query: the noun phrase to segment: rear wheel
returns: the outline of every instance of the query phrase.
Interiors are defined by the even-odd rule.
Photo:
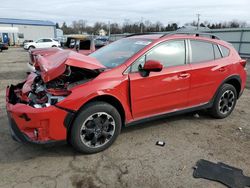
[[[111,105],[107,103],[101,102],[94,102],[87,105],[81,110],[73,124],[70,137],[71,143],[74,148],[80,152],[85,153],[91,154],[92,153],[96,153],[106,149],[115,141],[120,132],[121,128],[121,118],[119,113],[116,108]]]
[[[58,47],[55,45],[51,46],[54,47]]]
[[[226,117],[230,115],[234,109],[235,106],[237,101],[237,93],[235,87],[229,84],[224,84],[221,88],[216,97],[214,101],[213,107],[211,109],[211,115],[216,118],[221,119]]]

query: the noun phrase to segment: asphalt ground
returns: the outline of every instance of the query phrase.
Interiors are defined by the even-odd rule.
[[[225,187],[219,183],[201,179],[196,179],[192,177],[193,170],[192,168],[198,159],[206,159],[215,162],[222,162],[243,169],[245,175],[250,176],[250,92],[247,88],[238,102],[235,110],[228,118],[220,120],[213,119],[205,112],[199,112],[199,116],[192,114],[186,114],[167,118],[123,129],[116,142],[108,149],[100,153],[92,155],[83,155],[76,152],[66,144],[60,144],[44,146],[17,143],[11,139],[5,108],[5,90],[6,86],[12,83],[18,83],[26,77],[28,56],[27,52],[20,48],[12,48],[0,54],[0,168],[0,188],[11,187],[17,188],[42,187],[56,187],[60,188],[67,187],[87,188],[106,187],[155,187],[172,187],[185,188],[195,187],[204,188]],[[160,140],[167,142],[164,147],[156,146],[155,143]],[[250,84],[248,80],[248,89]]]

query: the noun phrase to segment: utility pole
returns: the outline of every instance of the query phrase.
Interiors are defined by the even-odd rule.
[[[109,20],[108,23],[108,35],[110,39],[111,30],[110,23],[110,22]]]
[[[200,20],[200,16],[202,15],[198,13],[197,16],[198,21],[197,22],[197,30],[199,30]]]
[[[141,17],[140,32],[143,33],[143,17]]]

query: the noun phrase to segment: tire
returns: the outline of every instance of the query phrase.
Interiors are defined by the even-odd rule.
[[[223,84],[215,98],[212,108],[210,110],[211,115],[215,118],[220,119],[221,119],[225,118],[231,114],[235,107],[237,100],[237,94],[236,90],[234,86],[230,84]]]
[[[78,151],[82,153],[89,154],[96,153],[102,151],[106,149],[113,144],[117,137],[120,133],[122,124],[120,115],[116,108],[109,104],[104,102],[93,102],[88,104],[80,111],[75,120],[72,126],[70,134],[70,142],[74,148]]]
[[[58,47],[55,45],[51,46],[54,47]]]
[[[29,46],[28,50],[35,49],[35,47],[33,46]]]
[[[0,47],[0,52],[2,52],[2,49]]]

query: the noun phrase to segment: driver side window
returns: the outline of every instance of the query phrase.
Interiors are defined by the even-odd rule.
[[[160,44],[155,47],[154,47],[148,52],[135,61],[131,67],[131,72],[138,72],[138,68],[140,64],[143,68],[145,62],[148,60],[152,60],[160,62],[163,66],[164,67],[169,67],[173,66],[184,65],[185,63],[185,44],[184,40],[171,40],[173,41],[168,41]]]
[[[40,39],[36,42],[38,43],[42,43],[43,41],[43,39]]]
[[[146,55],[144,55],[142,56],[134,62],[132,66],[131,67],[131,72],[138,72],[138,68],[140,64],[143,68],[145,61],[145,59]]]

